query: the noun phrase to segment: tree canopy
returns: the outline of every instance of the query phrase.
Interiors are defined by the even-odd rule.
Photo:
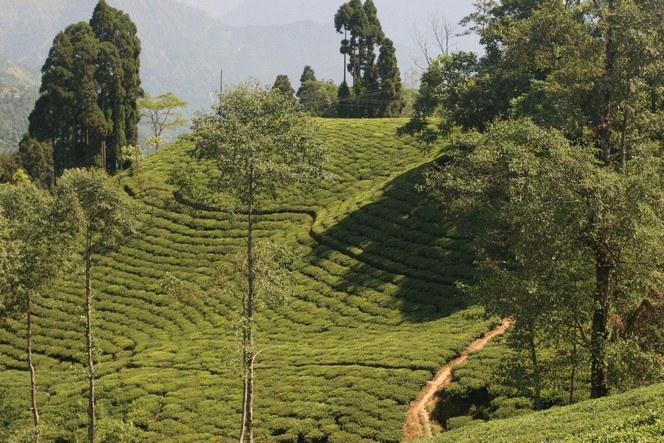
[[[500,2],[477,2],[478,10],[465,20],[479,35],[487,53],[479,60],[472,54],[459,52],[434,59],[423,76],[414,116],[399,132],[413,134],[429,147],[442,136],[450,136],[456,127],[486,131],[480,138],[462,138],[459,151],[450,164],[429,175],[430,190],[446,205],[472,205],[488,223],[475,233],[485,273],[479,287],[486,291],[486,307],[521,319],[521,326],[558,319],[573,327],[567,336],[583,344],[590,362],[591,397],[599,397],[609,393],[609,323],[611,318],[629,319],[640,305],[655,303],[661,282],[664,209],[662,187],[662,89],[664,85],[664,66],[661,62],[664,28],[657,4],[630,0],[549,2],[526,0]],[[641,342],[643,352],[655,352],[649,339],[627,336]],[[556,337],[564,336],[566,328],[549,328]],[[529,335],[531,346],[545,328]]]
[[[399,115],[404,105],[400,94],[401,82],[393,42],[385,37],[378,16],[376,6],[372,0],[366,0],[363,5],[360,0],[352,0],[340,6],[334,18],[335,28],[338,33],[344,33],[339,51],[344,55],[344,64],[353,81],[352,88],[353,92],[352,101],[346,93],[347,82],[345,77],[339,92],[339,97],[351,101],[350,116],[357,117],[393,117]],[[338,116],[345,117],[347,113],[343,110]],[[379,54],[377,59],[377,49]]]
[[[99,0],[89,24],[82,22],[70,25],[56,36],[43,67],[40,95],[30,116],[29,136],[39,141],[50,143],[53,147],[53,161],[56,175],[60,175],[66,168],[91,165],[97,162],[111,173],[119,167],[118,154],[121,147],[127,144],[136,144],[138,136],[137,124],[140,118],[136,101],[143,93],[140,84],[139,70],[140,42],[136,34],[136,27],[127,14],[109,6],[104,1]]]

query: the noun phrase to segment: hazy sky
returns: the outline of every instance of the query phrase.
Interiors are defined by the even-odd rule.
[[[277,25],[299,21],[309,21],[332,25],[334,14],[345,0],[178,0],[193,7],[203,9],[230,25],[236,26],[259,25]],[[386,35],[402,45],[412,44],[415,26],[422,31],[426,30],[429,17],[433,14],[444,17],[455,27],[459,20],[473,11],[473,0],[374,0]],[[479,51],[479,45],[476,36],[458,37],[453,43],[453,49]]]

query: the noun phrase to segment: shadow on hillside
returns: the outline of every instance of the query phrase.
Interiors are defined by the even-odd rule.
[[[319,244],[311,263],[324,269],[335,250],[351,258],[346,264],[351,263],[332,289],[352,296],[366,297],[367,311],[371,311],[370,303],[390,308],[397,307],[401,312],[405,321],[417,322],[428,321],[447,316],[468,306],[468,301],[456,287],[455,283],[460,281],[469,282],[473,276],[472,256],[469,250],[467,238],[460,226],[447,219],[441,208],[415,187],[422,179],[422,172],[431,165],[426,164],[397,177],[385,186],[383,195],[376,201],[355,210],[323,233],[311,233]],[[366,287],[391,295],[388,302],[384,296],[374,300],[366,296]]]

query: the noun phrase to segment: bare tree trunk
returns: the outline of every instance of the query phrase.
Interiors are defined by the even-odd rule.
[[[534,388],[534,410],[542,410],[541,399],[541,373],[537,353],[535,341],[535,325],[531,322],[528,326],[528,340],[531,362],[533,366]]]
[[[96,419],[95,402],[95,372],[93,355],[92,330],[92,291],[91,276],[92,254],[92,234],[88,232],[86,242],[86,318],[87,322],[86,335],[86,342],[88,362],[89,395],[88,416],[89,420],[88,427],[88,439],[89,443],[93,443],[95,435],[95,423]]]
[[[594,300],[594,309],[592,323],[591,346],[591,398],[598,398],[608,395],[608,383],[606,363],[606,350],[608,311],[610,284],[611,260],[608,252],[603,246],[599,246],[595,252],[596,288]]]
[[[591,398],[598,398],[608,395],[608,382],[607,377],[605,344],[607,336],[607,331],[610,285],[610,277],[612,262],[608,245],[604,244],[604,239],[599,239],[595,249],[596,286],[594,300],[594,309],[592,322],[591,345]],[[614,0],[608,0],[608,6],[607,27],[603,93],[603,106],[598,134],[600,138],[601,159],[608,168],[613,158],[612,142],[613,124],[612,112],[613,90],[614,86],[613,81],[615,66],[616,50],[613,38],[613,26]]]
[[[254,364],[255,356],[253,331],[254,313],[255,279],[255,264],[253,246],[253,219],[254,201],[253,202],[254,191],[253,170],[250,174],[249,187],[247,226],[247,292],[244,298],[243,309],[243,319],[244,323],[243,332],[243,380],[244,384],[242,430],[240,436],[240,443],[243,443],[245,436],[250,443],[254,443],[253,432],[253,404],[254,382]]]
[[[248,218],[247,260],[248,266],[248,285],[247,308],[247,370],[248,374],[247,387],[247,400],[246,423],[248,439],[249,443],[253,443],[253,404],[254,382],[254,356],[255,352],[254,348],[253,325],[253,308],[255,286],[253,244],[253,201],[250,200]]]
[[[575,381],[577,361],[577,344],[575,340],[573,344],[572,357],[572,364],[570,380],[569,397],[569,404],[572,404],[574,395],[575,387]]]
[[[36,375],[32,357],[32,328],[31,305],[31,295],[27,295],[27,353],[28,365],[30,373],[31,383],[31,397],[33,418],[35,427],[39,427],[40,421],[37,405],[36,392],[37,391],[36,384]]]

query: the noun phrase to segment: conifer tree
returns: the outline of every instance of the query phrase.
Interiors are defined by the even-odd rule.
[[[311,66],[307,65],[304,68],[303,72],[300,77],[300,86],[296,92],[296,96],[302,100],[302,94],[305,88],[305,83],[308,81],[317,81],[316,77],[315,72]]]
[[[100,107],[106,111],[106,115],[111,117],[112,130],[104,142],[104,146],[109,146],[106,155],[108,172],[114,172],[117,166],[117,158],[120,148],[128,144],[137,145],[138,137],[138,123],[141,116],[136,102],[143,94],[139,73],[141,45],[137,35],[137,28],[128,15],[120,10],[108,6],[104,0],[100,0],[93,13],[90,23],[100,44],[109,43],[117,50],[117,60],[113,50],[108,48],[104,53],[109,55],[98,62],[98,73],[100,80],[101,91],[99,95]]]
[[[400,115],[405,104],[401,95],[401,79],[399,70],[397,65],[396,54],[393,43],[389,38],[385,38],[380,48],[380,52],[376,66],[376,69],[380,86],[380,91],[377,95],[377,102],[378,115],[389,117],[396,117]]]
[[[137,125],[140,118],[136,101],[143,93],[140,85],[139,68],[140,42],[136,34],[136,27],[126,14],[107,5],[104,0],[100,0],[95,9],[90,23],[80,22],[69,26],[55,38],[47,59],[42,69],[42,80],[40,95],[30,116],[29,135],[39,141],[52,143],[55,174],[60,175],[66,168],[93,164],[96,157],[101,153],[101,163],[110,173],[117,169],[117,153],[120,147],[137,141]]]
[[[388,109],[401,108],[400,87],[395,87],[395,80],[400,79],[392,42],[385,39],[373,0],[366,0],[363,5],[360,0],[351,0],[340,7],[335,16],[335,28],[340,34],[343,30],[344,36],[340,48],[340,52],[350,59],[346,67],[353,80],[353,102],[352,110],[349,116],[358,117],[385,117]],[[381,68],[376,60],[376,51],[386,53],[383,57],[383,71],[381,76]],[[384,98],[396,103],[383,102]],[[348,109],[338,115],[344,115]],[[385,44],[389,46],[383,50]],[[389,70],[389,77],[385,74]]]
[[[276,78],[272,88],[273,89],[277,90],[287,97],[292,97],[295,95],[295,91],[287,75],[283,74],[279,74]]]

